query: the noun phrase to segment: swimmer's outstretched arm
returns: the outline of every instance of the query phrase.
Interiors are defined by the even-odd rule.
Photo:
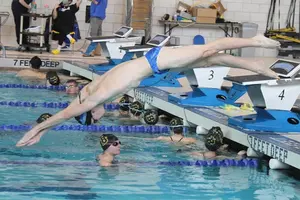
[[[24,146],[28,145],[29,146],[36,143],[40,140],[41,136],[55,126],[66,121],[71,118],[82,114],[83,113],[91,110],[98,105],[102,101],[101,95],[102,89],[94,91],[98,84],[102,83],[103,78],[107,75],[102,76],[97,78],[92,82],[85,86],[81,91],[81,100],[83,101],[80,105],[78,97],[74,99],[68,107],[54,115],[45,121],[39,124],[29,131],[24,136],[17,144],[17,146]]]

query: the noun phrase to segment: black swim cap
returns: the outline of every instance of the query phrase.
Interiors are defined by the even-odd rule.
[[[171,130],[176,134],[182,134],[183,132],[183,123],[182,119],[181,119],[177,117],[172,119],[171,118],[170,125],[170,130]]]
[[[48,73],[47,71],[46,78],[49,82],[51,85],[58,86],[60,84],[60,80],[56,72],[54,71],[49,71]]]
[[[44,113],[41,115],[40,116],[36,121],[38,123],[42,123],[43,122],[52,116],[52,115],[48,113]]]
[[[120,99],[119,103],[121,112],[122,111],[129,111],[129,105],[130,101],[128,96],[126,95],[125,95]]]
[[[33,69],[40,69],[41,65],[42,65],[42,61],[41,60],[38,56],[35,56],[31,58],[30,63],[30,64]]]
[[[111,144],[119,140],[115,135],[111,134],[104,134],[100,136],[100,144],[103,150],[104,151],[109,148]]]
[[[212,127],[205,136],[205,145],[208,150],[213,151],[217,151],[223,144],[223,134],[220,127]]]
[[[130,111],[133,115],[137,117],[141,115],[144,108],[144,107],[140,102],[136,101],[132,103],[131,103],[130,107]]]

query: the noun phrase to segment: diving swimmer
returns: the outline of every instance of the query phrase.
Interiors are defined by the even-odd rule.
[[[244,69],[275,78],[279,76],[269,68],[264,68],[262,62],[245,60],[241,58],[225,54],[219,54],[220,51],[247,47],[273,48],[279,48],[280,42],[267,38],[262,35],[259,35],[252,38],[223,38],[204,45],[194,45],[179,47],[156,47],[150,50],[145,56],[122,63],[113,68],[102,76],[96,78],[82,89],[80,93],[81,99],[80,102],[78,96],[68,107],[54,115],[47,120],[28,131],[17,144],[17,146],[29,146],[39,142],[41,136],[53,127],[71,118],[81,115],[90,111],[94,120],[99,120],[104,114],[103,104],[117,98],[127,92],[139,86],[140,82],[147,77],[154,73],[160,73],[165,70],[173,70],[182,71],[195,68],[200,68],[212,66],[227,66],[233,68],[239,68]]]

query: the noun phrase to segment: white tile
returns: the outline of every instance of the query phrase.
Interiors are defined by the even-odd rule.
[[[259,13],[268,13],[270,5],[260,5],[259,8]]]
[[[158,4],[156,4],[157,6],[162,7],[169,8],[173,8],[177,7],[177,0],[161,0],[156,2],[158,2]]]
[[[249,12],[249,13],[254,12],[254,13],[259,11],[259,4],[251,4],[245,3],[247,4],[243,4],[242,7],[242,11],[246,13]]]
[[[193,44],[193,38],[192,37],[182,36],[180,38],[180,45],[189,45]]]
[[[165,8],[158,7],[154,7],[153,12],[153,16],[154,16],[160,17],[165,16],[163,15],[167,13],[167,9]]]
[[[107,9],[106,10],[107,15],[109,12],[109,14],[113,14],[115,11],[115,6],[118,6],[116,5],[108,5]]]
[[[111,34],[112,33],[118,30],[122,25],[121,23],[114,23],[113,26],[113,30],[111,30]]]
[[[226,11],[224,14],[224,16],[225,20],[230,21],[235,21],[235,12],[230,12]]]
[[[262,22],[266,22],[267,16],[267,14],[261,13],[251,13],[250,18],[251,21]]]
[[[163,26],[152,26],[151,34],[152,36],[158,34],[162,34],[163,32]]]
[[[177,27],[172,30],[172,35],[183,35],[183,30],[184,32],[185,28]],[[199,29],[198,32],[199,34]]]
[[[108,5],[112,4],[114,5],[118,4],[116,5],[125,5],[126,1],[127,0],[108,0]]]
[[[113,26],[114,28],[114,24],[112,23],[106,23],[105,20],[102,26],[102,30],[113,32],[114,31]]]
[[[227,6],[227,10],[230,11],[241,11],[243,7],[242,5],[244,4],[241,3],[228,3]]]
[[[121,15],[125,14],[125,6],[123,5],[115,5],[114,8],[114,13],[119,14],[123,14]]]
[[[235,18],[233,19],[238,19],[239,22],[249,22],[250,20],[250,13],[242,12],[235,12],[235,16],[234,14]]]
[[[251,2],[251,3],[256,4],[264,4],[269,5],[270,4],[270,0],[251,0]],[[250,1],[250,0],[249,0],[249,1]]]
[[[182,35],[185,36],[192,36],[193,37],[199,34],[200,34],[199,29],[200,28],[183,28]]]

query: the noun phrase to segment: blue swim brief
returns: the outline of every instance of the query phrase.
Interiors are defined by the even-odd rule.
[[[160,71],[157,65],[157,56],[158,56],[160,51],[162,47],[155,47],[153,48],[145,54],[145,56],[153,71],[153,73],[159,74],[163,73],[169,70]]]

